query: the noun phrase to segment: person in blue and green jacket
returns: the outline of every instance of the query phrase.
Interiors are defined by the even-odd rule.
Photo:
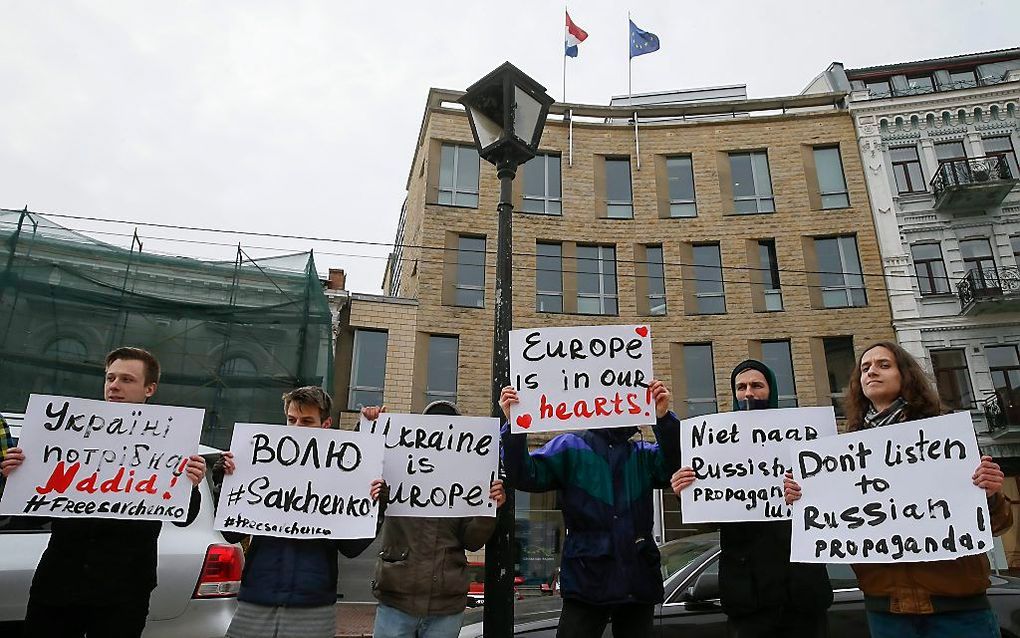
[[[502,440],[508,487],[529,492],[558,490],[566,531],[560,574],[560,583],[563,606],[556,638],[588,638],[601,635],[611,622],[614,637],[652,637],[654,606],[663,600],[663,583],[660,568],[660,555],[653,537],[653,488],[669,486],[670,477],[679,466],[679,420],[669,410],[670,393],[664,384],[653,379],[648,385],[656,407],[655,443],[630,438],[639,431],[636,427],[603,428],[562,433],[537,450],[528,453],[527,434],[509,434],[509,426],[504,426]],[[509,422],[510,405],[517,402],[517,392],[509,385],[501,391],[500,403]]]

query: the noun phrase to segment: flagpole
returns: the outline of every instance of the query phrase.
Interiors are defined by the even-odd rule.
[[[563,77],[562,81],[563,91],[562,95],[563,97],[563,102],[566,103],[566,58],[567,58],[565,45],[564,47],[563,56]],[[565,19],[569,14],[566,2],[564,5],[565,15]],[[565,22],[565,28],[566,26],[566,20]]]
[[[628,52],[628,106],[632,106],[632,61],[633,57],[631,54],[631,25],[631,15],[628,10],[627,44]]]

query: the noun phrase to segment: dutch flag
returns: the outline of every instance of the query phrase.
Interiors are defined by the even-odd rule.
[[[578,45],[588,37],[587,33],[572,22],[569,13],[565,12],[566,18],[565,41],[565,55],[571,57],[577,57],[578,53]]]

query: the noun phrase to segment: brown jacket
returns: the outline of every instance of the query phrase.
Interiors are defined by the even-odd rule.
[[[866,606],[869,610],[905,614],[929,614],[943,612],[987,608],[988,603],[985,592],[989,585],[990,566],[985,554],[963,556],[954,560],[884,564],[854,564],[853,567],[866,598]],[[992,523],[992,532],[996,537],[1009,529],[1013,521],[1009,502],[999,493],[988,500]]]
[[[449,615],[462,612],[466,608],[470,577],[467,570],[465,550],[477,551],[485,544],[495,529],[496,519],[491,517],[433,518],[417,517],[387,517],[382,526],[383,546],[377,562],[373,590],[375,597],[382,603],[413,616]]]

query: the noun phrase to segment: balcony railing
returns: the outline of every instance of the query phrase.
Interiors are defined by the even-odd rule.
[[[986,300],[1000,301],[1013,300],[1020,300],[1020,266],[977,269],[970,269],[964,277],[956,285],[958,296],[961,302],[962,313],[966,314],[977,304]]]
[[[1012,175],[1009,164],[1005,156],[998,155],[985,157],[942,161],[930,183],[935,199],[936,209],[945,204],[955,208],[963,205],[992,206],[1000,203],[1018,177]],[[974,193],[965,191],[976,191],[985,197],[976,197]],[[952,196],[963,192],[963,197]],[[987,194],[980,192],[991,189]]]

